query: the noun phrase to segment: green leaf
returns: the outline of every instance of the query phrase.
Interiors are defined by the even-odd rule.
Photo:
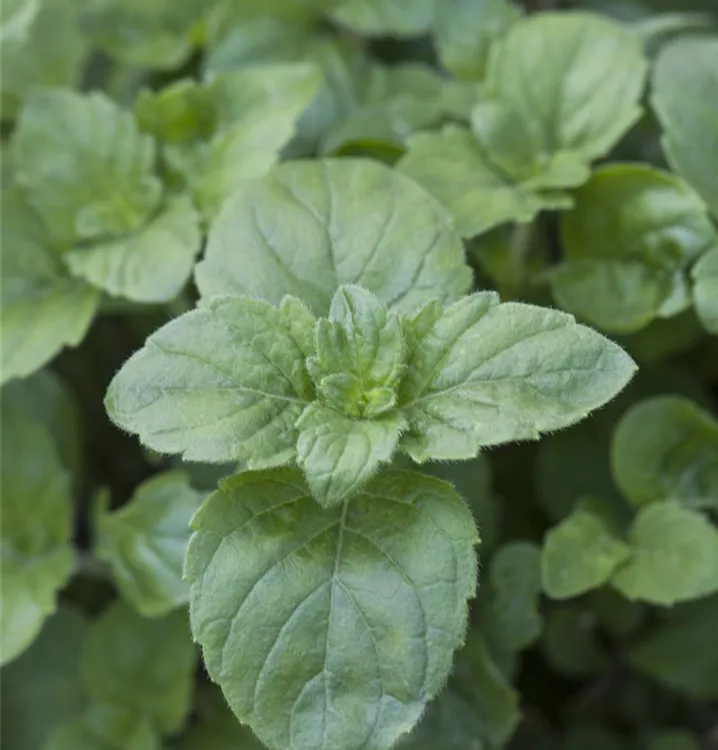
[[[560,306],[605,330],[626,333],[643,328],[657,316],[674,315],[690,305],[690,299],[684,292],[682,301],[666,310],[672,298],[686,286],[685,273],[688,266],[718,239],[702,201],[682,180],[668,173],[643,164],[617,164],[598,169],[589,182],[575,192],[576,206],[560,220],[565,260],[551,276],[554,297]]]
[[[66,722],[55,731],[44,746],[43,750],[110,750],[160,750],[159,737],[146,718],[112,705],[92,704],[80,715]]]
[[[192,271],[195,258],[201,249],[202,237],[199,225],[199,216],[195,211],[189,198],[183,195],[172,200],[146,225],[139,228],[132,234],[86,246],[79,246],[69,251],[64,258],[72,274],[115,296],[145,303],[165,302],[171,300],[182,290]]]
[[[189,586],[182,578],[183,562],[190,535],[190,521],[205,496],[190,487],[186,475],[181,472],[173,471],[154,476],[139,486],[128,504],[113,512],[109,511],[107,499],[95,510],[95,536],[94,552],[102,560],[108,563],[124,599],[132,604],[142,616],[149,617],[163,615],[189,601]]]
[[[79,712],[84,707],[85,699],[80,682],[78,668],[80,654],[88,623],[78,610],[61,604],[56,613],[48,619],[39,635],[30,648],[10,664],[3,666],[0,676],[2,695],[0,740],[3,746],[18,750],[36,750],[44,747],[45,740],[60,723]]]
[[[138,229],[159,206],[162,190],[161,180],[153,173],[156,146],[150,137],[140,132],[133,117],[100,92],[82,94],[66,89],[41,90],[28,97],[19,118],[14,144],[17,181],[27,190],[29,201],[43,218],[52,237],[63,244],[121,234]]]
[[[173,169],[182,174],[203,214],[208,218],[214,217],[227,197],[247,182],[262,176],[278,161],[281,149],[292,139],[299,117],[316,95],[322,80],[315,66],[307,64],[280,65],[276,64],[218,74],[207,83],[206,97],[197,96],[187,104],[205,111],[210,101],[216,124],[215,131],[210,138],[194,143],[170,145],[165,151],[165,157]],[[167,103],[160,101],[158,107],[168,107]],[[201,112],[193,115],[197,118],[203,117]]]
[[[209,6],[202,0],[153,0],[149,3],[142,0],[87,0],[83,4],[81,19],[83,30],[96,45],[113,57],[136,66],[169,69],[178,68],[190,55],[194,46],[194,31]]]
[[[708,519],[700,513],[672,502],[654,502],[642,508],[629,532],[629,541],[632,547],[632,555],[613,575],[612,584],[630,600],[641,600],[665,606],[706,596],[718,590],[718,531]]]
[[[273,170],[271,174],[235,195],[211,229],[204,260],[196,268],[197,282],[202,296],[226,293],[252,295],[277,304],[287,293],[301,298],[317,315],[326,313],[336,289],[343,284],[358,284],[374,294],[391,309],[411,310],[434,297],[453,301],[467,290],[471,274],[463,259],[463,249],[444,212],[424,191],[407,178],[376,162],[345,159],[286,163]]]
[[[127,605],[119,601],[110,605],[93,624],[87,636],[81,662],[81,674],[88,694],[95,703],[111,707],[118,713],[124,713],[137,722],[141,720],[157,733],[172,733],[181,727],[190,709],[196,659],[196,652],[190,637],[186,612],[179,611],[162,618],[146,619],[137,614]]]
[[[297,462],[304,472],[308,484],[316,500],[325,507],[335,506],[356,492],[377,473],[381,465],[390,463],[397,446],[400,434],[405,424],[400,414],[390,414],[370,419],[362,419],[349,416],[315,402],[307,407],[296,424],[299,433],[297,445]]]
[[[542,639],[542,650],[550,666],[559,673],[571,679],[584,679],[600,671],[605,661],[605,656],[599,646],[596,633],[597,619],[591,611],[577,604],[568,604],[549,611],[546,621],[546,626]]]
[[[674,730],[665,730],[652,737],[647,750],[700,750],[700,741],[692,732],[679,729]]]
[[[399,403],[410,425],[400,445],[417,462],[433,459],[473,458],[480,447],[539,437],[541,433],[567,427],[615,396],[631,378],[636,366],[622,349],[592,330],[577,324],[569,314],[520,303],[500,303],[494,292],[480,292],[449,306],[439,318],[418,337],[408,362],[407,375],[401,385]]]
[[[77,84],[81,66],[87,53],[87,43],[80,32],[77,20],[77,3],[72,0],[6,0],[2,5],[0,27],[0,57],[3,73],[1,87],[3,119],[9,119],[15,116],[25,96],[38,87],[70,85]]]
[[[514,541],[503,545],[494,555],[489,568],[489,596],[484,618],[485,631],[491,643],[513,652],[525,649],[537,640],[543,628],[543,619],[538,608],[541,589],[541,552],[538,545],[527,541]]]
[[[401,0],[335,0],[334,6],[330,11],[330,16],[334,21],[362,34],[380,36],[417,36],[427,31],[431,26],[438,9],[437,0],[414,0],[409,4]]]
[[[118,426],[139,436],[144,445],[162,453],[181,453],[185,460],[215,463],[235,461],[262,462],[285,461],[291,458],[296,440],[294,424],[313,395],[312,385],[304,367],[303,353],[283,312],[263,302],[239,297],[218,297],[203,302],[198,309],[185,314],[167,324],[149,337],[144,347],[130,358],[110,384],[105,401],[107,412]]]
[[[324,511],[312,498],[295,469],[245,473],[224,481],[196,515],[185,573],[192,583],[191,618],[194,636],[202,646],[209,675],[220,684],[233,712],[270,748],[331,746],[337,750],[384,750],[417,722],[426,703],[440,690],[450,669],[452,654],[463,639],[467,618],[466,602],[476,587],[476,530],[467,507],[446,483],[411,472],[392,472],[373,481],[361,494],[339,507]]]
[[[10,662],[27,649],[40,632],[45,621],[57,608],[57,591],[66,583],[73,569],[74,559],[70,545],[73,509],[69,488],[69,477],[60,462],[49,434],[41,424],[30,419],[11,404],[5,402],[3,410],[3,430],[0,487],[2,506],[2,607],[0,617],[0,664]]]
[[[718,422],[708,413],[686,398],[678,396],[662,396],[642,401],[625,414],[615,432],[611,448],[612,464],[615,480],[625,495],[635,506],[640,507],[656,501],[670,500],[692,507],[718,508]]]
[[[632,666],[663,685],[699,699],[718,700],[718,682],[715,677],[718,672],[718,652],[715,635],[718,624],[718,597],[714,596],[709,599],[677,607],[669,611],[664,621],[629,650],[629,659]]]
[[[608,581],[614,571],[630,554],[630,549],[614,532],[603,518],[590,507],[585,505],[579,507],[561,523],[548,531],[544,540],[541,556],[541,565],[543,589],[552,599],[563,599],[573,597],[600,586]]]
[[[718,217],[718,119],[715,115],[714,101],[718,95],[718,39],[711,37],[687,37],[673,42],[662,49],[653,69],[651,102],[664,131],[662,143],[670,164],[680,174],[699,192],[715,217]]]
[[[483,723],[467,700],[450,689],[445,689],[429,706],[420,723],[409,736],[401,740],[396,747],[402,750],[435,750],[438,746],[444,750],[486,750],[482,739]]]
[[[693,268],[691,274],[693,282],[693,298],[696,311],[706,330],[718,335],[718,294],[716,290],[718,286],[718,246],[705,254]]]
[[[491,44],[505,35],[509,29],[521,16],[521,9],[508,0],[450,0],[442,4],[441,12],[437,13],[435,29],[435,42],[441,63],[449,72],[459,79],[480,81],[484,78]]]
[[[17,187],[2,191],[2,246],[3,254],[1,270],[2,288],[0,295],[2,310],[0,330],[2,372],[0,379],[3,383],[13,378],[26,376],[39,369],[50,360],[66,345],[76,346],[85,335],[99,304],[99,292],[82,281],[70,277],[49,240],[40,220]]]

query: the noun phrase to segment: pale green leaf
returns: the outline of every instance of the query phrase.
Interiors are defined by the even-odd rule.
[[[693,298],[696,311],[706,330],[718,335],[718,246],[704,255],[693,268],[691,274],[693,282]]]
[[[654,502],[641,509],[628,533],[628,539],[632,549],[631,557],[613,574],[612,584],[630,600],[640,600],[665,606],[706,596],[718,590],[718,531],[708,518],[696,511],[671,502]]]
[[[199,224],[199,217],[186,195],[171,200],[161,212],[131,234],[86,246],[79,246],[66,253],[64,258],[72,274],[83,279],[114,296],[145,303],[165,302],[174,298],[183,288],[192,272],[195,258],[201,249],[202,237]]]
[[[305,301],[315,313],[326,314],[335,291],[343,284],[357,284],[372,292],[391,309],[411,310],[433,297],[454,301],[469,288],[470,272],[463,259],[463,249],[444,211],[424,191],[407,178],[376,162],[343,159],[287,163],[234,197],[211,228],[204,260],[196,268],[196,279],[203,296],[226,293],[251,295],[276,303],[289,293]]]
[[[600,586],[609,580],[613,572],[630,554],[629,548],[614,532],[603,518],[589,507],[580,506],[558,525],[549,530],[545,537],[541,555],[542,584],[545,592],[553,599],[563,599],[573,597]]]
[[[475,529],[469,510],[447,484],[412,472],[392,472],[373,481],[360,495],[336,508],[324,510],[313,500],[296,469],[244,473],[222,483],[193,520],[197,532],[190,543],[185,573],[192,583],[191,618],[194,636],[202,646],[209,675],[220,684],[233,711],[273,750],[289,747],[331,747],[337,750],[385,750],[417,722],[427,702],[440,690],[450,669],[452,654],[463,639],[467,618],[466,600],[474,594],[476,584]]]
[[[718,218],[718,117],[715,112],[718,98],[718,40],[714,37],[687,37],[673,42],[662,49],[655,63],[652,80],[652,104],[664,131],[663,146],[671,166],[687,180],[700,194],[714,215]]]
[[[2,311],[0,327],[2,374],[0,378],[3,382],[16,377],[24,377],[39,369],[56,355],[66,345],[77,345],[83,338],[91,322],[99,303],[99,292],[80,280],[71,278],[49,240],[38,216],[29,206],[23,194],[16,187],[2,191],[2,232],[1,299]]]
[[[1,86],[3,120],[14,117],[25,96],[37,87],[71,85],[76,84],[81,66],[87,53],[87,43],[80,32],[77,20],[77,3],[73,0],[4,0],[0,13],[0,58],[3,72]]]
[[[662,396],[643,401],[626,413],[616,429],[611,447],[612,465],[615,480],[627,498],[638,507],[657,501],[672,500],[688,506],[718,508],[718,422],[708,413],[686,398],[678,396]]]
[[[709,599],[677,607],[669,612],[664,622],[660,623],[642,639],[632,646],[629,652],[629,659],[632,666],[663,685],[702,700],[718,700],[718,648],[715,635],[718,628],[718,597],[714,596]]]
[[[40,634],[29,649],[10,664],[3,666],[0,676],[2,699],[0,706],[0,743],[13,750],[36,750],[44,747],[45,740],[61,722],[81,711],[85,702],[78,671],[80,653],[87,628],[87,621],[77,610],[61,604],[56,614],[49,618]]]
[[[83,94],[67,89],[50,89],[37,92],[28,97],[19,118],[14,144],[15,165],[18,181],[27,191],[29,201],[43,218],[52,237],[64,244],[124,233],[139,228],[156,209],[161,198],[162,184],[154,173],[155,145],[152,138],[140,132],[133,117],[100,92]]]
[[[3,406],[0,493],[2,504],[2,607],[0,611],[0,663],[8,663],[27,649],[40,632],[45,621],[57,608],[57,592],[69,578],[74,566],[74,558],[71,545],[73,507],[69,487],[69,476],[61,464],[50,435],[45,428],[6,402]]]
[[[525,223],[531,220],[542,210],[555,210],[571,208],[572,200],[568,193],[555,190],[537,190],[528,182],[515,181],[492,164],[486,152],[469,129],[448,124],[438,133],[419,133],[408,139],[408,151],[399,164],[399,169],[415,180],[434,196],[452,215],[458,232],[465,237],[472,237],[500,224],[510,221]],[[589,171],[582,167],[576,177],[569,181],[569,185],[579,184],[588,178]]]
[[[103,704],[127,715],[135,721],[144,720],[155,732],[166,733],[175,731],[181,727],[190,709],[197,655],[189,631],[186,611],[179,611],[162,618],[144,619],[125,604],[119,601],[110,605],[92,625],[87,637],[81,661],[81,675],[89,697],[97,704]]]
[[[350,416],[315,402],[307,407],[297,422],[298,437],[297,448],[297,462],[304,472],[308,484],[316,500],[326,508],[336,505],[356,492],[379,471],[381,465],[389,463],[396,449],[400,434],[405,424],[400,414],[392,413],[369,419],[363,419]]]
[[[294,424],[313,395],[312,385],[304,367],[304,357],[283,312],[261,301],[226,296],[210,299],[161,328],[149,337],[144,347],[128,360],[109,386],[105,401],[107,412],[118,426],[139,436],[144,445],[162,453],[181,453],[185,460],[215,463],[235,461],[263,462],[290,458],[295,444]]]
[[[149,721],[141,715],[110,704],[91,704],[79,715],[67,721],[55,730],[43,747],[43,750],[117,750],[160,750],[161,746],[159,737]]]
[[[684,287],[687,267],[708,248],[718,243],[718,236],[699,197],[679,177],[643,164],[605,166],[595,172],[590,182],[575,191],[575,208],[564,214],[560,220],[565,260],[551,276],[554,297],[561,307],[605,330],[626,333],[643,328],[656,317],[674,315],[690,305],[690,298],[684,292],[682,302],[665,309],[672,297]]]
[[[459,79],[474,80],[483,80],[485,73],[491,44],[505,35],[510,27],[521,17],[521,10],[509,0],[445,0],[435,22],[435,42],[442,66]]]
[[[137,66],[170,69],[180,66],[190,55],[195,45],[195,32],[209,5],[203,0],[87,0],[83,0],[81,18],[83,30],[95,44],[110,55],[123,61]]]
[[[124,599],[129,602],[145,617],[161,616],[189,601],[189,587],[182,577],[183,562],[190,535],[190,521],[205,496],[189,487],[186,474],[174,471],[157,475],[140,485],[129,502],[114,512],[110,512],[105,501],[95,512],[95,541],[93,550],[97,557],[108,563]]]
[[[472,458],[480,447],[527,439],[537,439],[541,433],[572,425],[615,396],[631,378],[636,366],[622,349],[589,328],[578,325],[572,317],[562,312],[520,303],[500,303],[494,292],[479,292],[447,308],[430,329],[422,333],[408,361],[408,373],[401,385],[399,403],[410,425],[400,445],[415,460]]]
[[[578,604],[568,604],[556,608],[550,611],[546,619],[546,626],[542,638],[542,650],[549,665],[558,673],[573,680],[584,679],[600,671],[605,661],[605,656],[599,645],[597,633],[597,618],[591,611]]]
[[[411,4],[403,0],[334,0],[334,5],[331,9],[330,14],[333,20],[363,34],[382,36],[416,36],[425,32],[430,28],[439,9],[438,0],[412,0]]]

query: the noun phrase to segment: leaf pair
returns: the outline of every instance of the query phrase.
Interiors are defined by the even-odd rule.
[[[446,308],[434,300],[409,317],[387,310],[374,295],[359,287],[345,286],[336,293],[328,317],[317,322],[299,301],[288,296],[279,307],[241,297],[215,297],[163,327],[131,358],[111,384],[106,400],[107,411],[119,426],[138,434],[145,445],[161,452],[180,453],[189,461],[244,461],[251,467],[278,465],[296,458],[319,502],[331,506],[353,493],[400,449],[419,462],[434,459],[469,459],[483,446],[530,438],[572,424],[612,397],[629,381],[635,367],[623,350],[565,314],[518,303],[500,304],[495,293],[476,293]]]

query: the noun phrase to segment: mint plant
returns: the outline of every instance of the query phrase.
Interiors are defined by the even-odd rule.
[[[1,493],[0,744],[14,750],[525,750],[699,750],[712,746],[718,719],[718,526],[718,20],[711,0],[694,0],[668,13],[663,1],[528,0],[209,0],[6,0],[0,12],[2,186],[0,332]]]

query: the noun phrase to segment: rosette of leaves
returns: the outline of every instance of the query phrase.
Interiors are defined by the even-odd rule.
[[[605,155],[641,116],[640,103],[647,67],[638,37],[623,26],[598,15],[579,13],[544,13],[518,20],[490,46],[482,97],[472,112],[470,128],[449,124],[439,132],[419,133],[409,139],[407,154],[398,167],[425,186],[454,216],[458,230],[465,237],[472,237],[508,221],[528,222],[542,210],[568,209],[574,204],[570,190],[588,181],[592,162]]]

